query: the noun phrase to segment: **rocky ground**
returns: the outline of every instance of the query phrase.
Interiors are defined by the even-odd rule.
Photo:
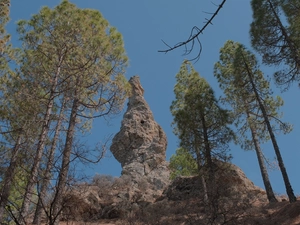
[[[167,140],[165,133],[155,121],[151,111],[143,96],[144,91],[137,76],[130,78],[130,83],[132,87],[132,95],[129,99],[127,110],[124,115],[120,130],[114,137],[111,147],[111,151],[116,159],[122,164],[122,175],[118,178],[100,175],[95,176],[92,183],[84,183],[70,189],[64,200],[63,220],[62,225],[68,224],[79,225],[106,225],[110,224],[121,225],[155,224],[162,225],[226,224],[231,225],[237,224],[262,225],[300,225],[300,200],[295,203],[290,204],[285,197],[278,197],[279,202],[269,204],[264,190],[256,186],[248,179],[240,168],[229,163],[214,161],[216,178],[210,189],[205,188],[204,182],[207,172],[203,171],[202,176],[186,177],[179,177],[170,182],[168,164],[165,159]]]
[[[285,197],[278,197],[279,202],[269,204],[266,198],[265,191],[260,188],[253,185],[251,181],[247,179],[242,171],[237,166],[232,166],[232,170],[226,174],[227,177],[236,181],[230,185],[223,185],[224,189],[220,190],[220,194],[213,200],[218,203],[217,210],[217,216],[213,216],[212,209],[209,202],[204,202],[200,177],[187,177],[177,178],[154,202],[146,202],[143,198],[143,193],[147,192],[147,189],[141,190],[139,194],[135,191],[131,191],[127,183],[116,178],[116,180],[109,184],[97,186],[97,184],[91,185],[82,185],[77,191],[70,194],[68,206],[64,211],[65,224],[83,225],[102,224],[128,225],[149,224],[177,225],[200,224],[229,224],[284,225],[293,225],[300,224],[300,200],[295,203],[290,204]],[[104,181],[103,177],[98,181]]]
[[[286,201],[276,203],[261,205],[256,206],[249,215],[245,214],[245,218],[238,223],[231,223],[234,224],[238,224],[261,225],[300,225],[300,198],[296,203],[290,204]],[[135,222],[132,220],[128,221],[115,219],[115,220],[107,220],[100,219],[100,220],[93,222],[74,221],[62,222],[61,225],[117,225],[126,224],[130,225],[139,224],[152,224],[150,223]],[[168,222],[166,224],[182,225],[187,224],[194,224],[190,223],[188,218],[181,219],[177,219],[175,215],[167,218]],[[165,224],[163,223],[151,223],[154,224]],[[197,224],[202,224],[200,223],[194,223]],[[226,224],[231,224],[230,222]]]

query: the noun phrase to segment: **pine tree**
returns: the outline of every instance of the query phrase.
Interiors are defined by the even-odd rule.
[[[289,180],[274,133],[276,122],[280,130],[286,133],[291,131],[291,125],[284,123],[280,120],[279,108],[283,105],[282,99],[278,96],[275,98],[272,97],[272,93],[269,86],[269,82],[263,77],[263,73],[259,70],[258,63],[254,55],[241,44],[231,41],[227,41],[224,46],[220,51],[220,61],[215,64],[215,75],[219,81],[220,87],[224,90],[225,96],[224,101],[230,104],[233,110],[233,114],[238,128],[241,135],[242,145],[243,149],[255,149],[256,151],[264,183],[267,193],[269,201],[276,201],[268,176],[264,163],[263,154],[259,146],[259,144],[271,139],[274,149],[285,184],[287,193],[291,202],[296,200],[291,187]],[[251,140],[248,136],[250,130]]]
[[[263,63],[270,65],[281,66],[282,70],[277,71],[274,75],[276,82],[286,88],[294,82],[300,82],[300,54],[299,56],[300,42],[299,35],[300,29],[299,24],[300,16],[299,12],[300,2],[296,0],[252,0],[251,4],[253,12],[253,20],[250,31],[251,41],[253,48],[261,54],[263,58]]]
[[[191,154],[191,153],[183,148],[178,148],[175,154],[171,156],[170,160],[170,164],[169,166],[171,170],[170,179],[173,180],[178,176],[187,176],[196,175],[198,171],[197,167],[197,163],[195,159]]]
[[[46,166],[44,171],[42,171],[43,174],[39,183],[41,187],[38,194],[38,200],[35,211],[33,222],[33,224],[41,224],[42,214],[43,210],[45,210],[46,203],[46,199],[48,187],[50,184],[52,176],[51,172],[54,166],[55,154],[58,142],[59,142],[60,138],[61,128],[63,123],[66,103],[64,98],[61,105],[60,111],[55,129],[54,136],[51,142],[51,146],[46,158]]]
[[[45,96],[44,100],[46,108],[44,115],[44,121],[34,162],[31,172],[31,178],[28,184],[21,217],[26,217],[33,187],[37,182],[39,167],[53,117],[60,117],[54,114],[54,108],[60,108],[59,99],[63,97],[66,101],[66,108],[67,128],[59,173],[50,214],[49,223],[54,224],[59,222],[59,215],[62,209],[62,200],[66,190],[70,161],[74,139],[79,127],[97,117],[109,116],[120,112],[130,88],[123,74],[127,65],[127,58],[125,54],[121,35],[115,28],[111,27],[98,11],[87,9],[80,9],[67,1],[62,1],[62,3],[53,9],[45,7],[28,21],[20,21],[18,29],[23,43],[24,53],[22,71],[26,79],[34,80],[36,86],[41,87]]]
[[[6,153],[1,155],[6,157],[7,165],[3,168],[5,172],[2,182],[0,200],[0,220],[2,220],[5,213],[5,207],[7,206],[11,191],[14,189],[13,185],[16,184],[15,180],[17,172],[29,167],[30,161],[31,150],[35,144],[35,139],[39,131],[39,127],[36,127],[37,121],[40,121],[39,113],[42,106],[32,99],[28,97],[28,89],[26,88],[28,83],[23,81],[17,73],[10,73],[1,77],[0,80],[1,94],[2,94],[0,110],[1,133],[2,137],[2,148]],[[2,166],[6,164],[3,163]]]
[[[234,137],[232,130],[227,126],[230,122],[229,113],[219,106],[212,89],[205,79],[199,76],[190,63],[186,61],[182,64],[179,72],[176,76],[177,82],[174,89],[176,99],[172,103],[171,108],[171,112],[174,117],[175,133],[180,138],[180,146],[188,150],[194,155],[195,154],[199,172],[204,168],[208,173],[208,185],[210,190],[212,190],[215,176],[214,171],[213,159],[226,160],[229,158],[227,152],[228,148],[228,144]]]

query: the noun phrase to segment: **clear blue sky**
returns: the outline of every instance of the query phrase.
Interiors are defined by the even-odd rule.
[[[116,27],[123,35],[126,51],[130,60],[130,65],[125,76],[129,79],[132,75],[139,75],[145,91],[145,98],[153,112],[156,121],[162,126],[168,138],[167,159],[173,154],[178,146],[178,139],[172,132],[171,124],[172,117],[168,108],[174,98],[173,89],[175,82],[175,76],[182,62],[186,58],[182,56],[183,48],[166,54],[157,51],[165,48],[162,39],[169,44],[174,44],[187,38],[193,26],[202,26],[204,21],[210,16],[204,12],[212,12],[217,8],[208,0],[189,0],[185,1],[179,0],[152,1],[130,0],[125,1],[119,0],[103,0],[99,1],[91,0],[72,0],[71,2],[82,8],[91,8],[99,10],[112,26]],[[200,60],[194,66],[201,76],[205,77],[215,91],[218,98],[222,94],[213,75],[213,67],[219,56],[219,50],[228,39],[240,42],[250,48],[249,33],[249,25],[251,21],[251,10],[249,1],[229,0],[213,22],[214,26],[209,26],[201,37],[203,49]],[[279,135],[278,140],[284,160],[295,194],[300,194],[300,182],[298,173],[300,168],[300,123],[298,117],[300,109],[299,102],[299,89],[294,85],[288,92],[281,94],[279,90],[274,88],[275,93],[282,95],[286,105],[282,108],[284,115],[283,120],[290,122],[294,125],[294,130],[289,135]],[[15,22],[21,19],[29,19],[31,15],[37,13],[41,7],[45,5],[52,7],[60,3],[60,0],[11,0],[11,21],[7,28],[12,35],[13,44],[18,45],[15,29]],[[246,174],[256,185],[263,187],[255,152],[251,151],[245,152],[237,146],[232,145],[231,150],[233,157],[233,163],[241,167]],[[105,139],[107,135],[118,133],[123,113],[108,124],[104,121],[98,120],[94,121],[93,128],[87,139],[90,145]],[[96,173],[103,174],[110,174],[114,176],[119,176],[121,171],[120,165],[113,157],[111,153],[107,153],[105,158],[97,165],[83,168],[90,177]],[[286,193],[279,170],[270,170],[270,179],[276,193]],[[274,161],[274,153],[271,145],[267,144],[262,146],[267,158]],[[262,67],[268,76],[276,69]],[[214,3],[218,4],[222,0],[215,0]]]

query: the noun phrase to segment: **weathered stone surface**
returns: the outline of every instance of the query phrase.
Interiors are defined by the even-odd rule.
[[[144,90],[142,87],[138,76],[134,76],[129,81],[132,87],[132,94],[128,102],[128,106],[127,110],[124,114],[120,130],[113,139],[112,144],[110,149],[115,158],[122,164],[122,176],[125,175],[130,176],[132,180],[132,186],[137,187],[142,185],[146,186],[150,186],[146,189],[154,191],[151,195],[159,195],[169,183],[169,173],[168,164],[165,159],[166,155],[167,139],[165,134],[160,125],[155,122],[152,112],[149,107],[143,96]],[[149,193],[145,198],[149,198]]]
[[[219,161],[215,161],[216,175],[216,181],[217,187],[225,194],[229,196],[232,202],[234,198],[243,201],[248,200],[252,203],[255,202],[266,203],[268,202],[265,190],[257,186],[255,186],[253,182],[247,178],[244,172],[237,166],[233,164]],[[200,176],[191,176],[189,177],[177,177],[168,187],[164,192],[160,200],[166,198],[169,200],[178,201],[190,199],[201,198],[204,194],[203,185]]]
[[[172,224],[184,224],[185,218],[192,218],[200,213],[201,217],[205,217],[207,211],[203,208],[208,206],[204,199],[204,193],[201,176],[182,177],[178,177],[170,184],[166,187],[163,193],[153,188],[153,184],[149,183],[146,176],[142,177],[134,177],[138,180],[132,180],[129,175],[124,175],[119,178],[108,179],[104,176],[101,176],[90,185],[84,184],[79,185],[64,197],[64,203],[65,207],[62,218],[90,222],[96,221],[99,219],[115,219],[128,218],[132,212],[138,213],[135,215],[152,216],[155,220],[156,224],[170,224],[162,221],[157,223],[158,219],[167,217],[171,219],[178,218]],[[246,176],[240,168],[230,163],[216,162],[216,178],[215,195],[213,195],[213,202],[218,202],[220,212],[229,213],[230,218],[239,218],[235,215],[243,215],[248,209],[250,214],[253,206],[264,205],[268,204],[266,193],[264,190],[254,185]],[[267,224],[265,223],[233,223],[236,224]],[[203,222],[190,224],[209,224]],[[142,224],[154,224],[149,222],[139,223]],[[207,173],[203,170],[202,172]]]

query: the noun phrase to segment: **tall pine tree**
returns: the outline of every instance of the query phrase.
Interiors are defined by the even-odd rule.
[[[196,72],[190,62],[184,60],[179,72],[176,76],[177,82],[174,89],[175,99],[172,103],[171,108],[171,112],[174,117],[175,134],[180,138],[180,146],[188,150],[195,156],[200,171],[203,167],[208,173],[208,185],[210,190],[212,190],[215,176],[214,171],[213,159],[226,160],[228,159],[228,144],[234,137],[232,130],[227,126],[230,122],[229,113],[220,107],[212,89],[205,79]]]
[[[112,115],[120,112],[130,88],[124,76],[124,72],[127,66],[127,59],[125,53],[121,34],[113,27],[112,28],[97,10],[80,9],[66,0],[53,9],[46,7],[42,8],[40,12],[27,21],[23,20],[19,22],[18,29],[23,45],[23,54],[21,71],[25,79],[32,80],[36,88],[32,88],[31,96],[44,96],[40,100],[44,103],[43,121],[28,184],[20,216],[20,220],[27,217],[33,189],[37,183],[43,154],[46,154],[45,146],[49,137],[49,129],[54,128],[52,119],[60,117],[56,109],[62,108],[62,99],[66,100],[64,113],[67,120],[67,128],[57,180],[56,191],[51,205],[49,223],[53,224],[59,222],[59,215],[62,209],[62,200],[67,182],[74,137],[79,130],[78,128],[94,118]]]
[[[227,41],[220,51],[220,60],[215,65],[215,75],[219,81],[220,87],[224,90],[225,96],[224,100],[231,105],[239,132],[241,135],[242,147],[246,149],[255,149],[256,151],[264,183],[267,193],[269,201],[276,201],[268,176],[264,163],[263,154],[259,146],[259,144],[271,139],[274,149],[285,184],[287,193],[291,202],[296,200],[292,189],[274,133],[275,125],[285,133],[291,131],[291,126],[279,120],[280,116],[279,109],[283,104],[282,100],[279,96],[273,98],[268,81],[264,78],[263,73],[259,70],[258,63],[254,55],[239,43],[231,41]],[[250,133],[251,139],[248,138]]]

